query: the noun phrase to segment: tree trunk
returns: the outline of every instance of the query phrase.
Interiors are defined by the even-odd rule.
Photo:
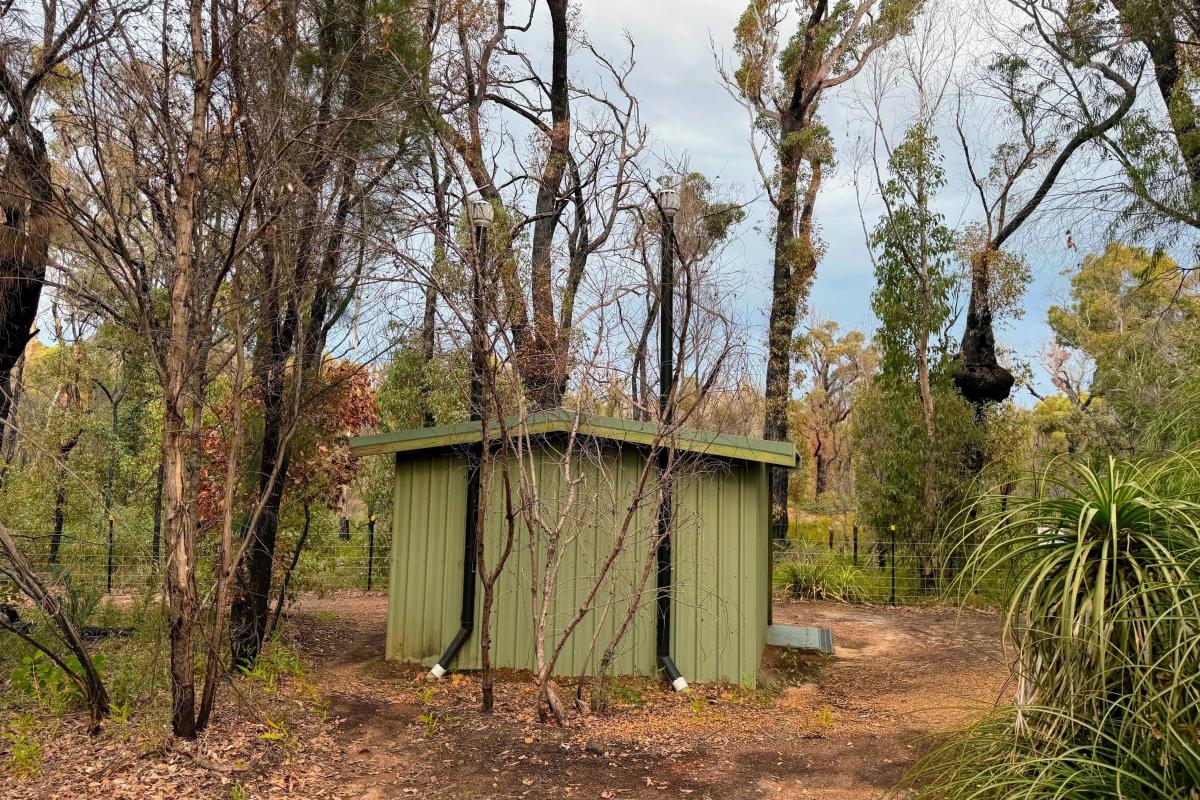
[[[988,291],[990,280],[990,263],[997,251],[976,253],[971,259],[971,290],[966,323],[953,381],[964,397],[976,407],[978,413],[988,402],[1001,402],[1007,398],[1015,381],[1012,373],[998,363]]]
[[[153,567],[157,568],[161,563],[161,543],[164,473],[164,461],[160,451],[160,462],[156,474],[156,487],[153,514],[151,551]]]
[[[309,535],[311,524],[311,511],[309,502],[306,500],[303,504],[303,515],[304,519],[301,534],[295,546],[291,560],[282,580],[275,607],[272,617],[264,638],[269,641],[276,629],[286,601],[287,590],[292,574],[297,566]]]
[[[188,436],[185,421],[176,403],[168,403],[164,411],[164,498],[166,513],[166,585],[168,608],[168,629],[171,646],[170,663],[172,682],[172,729],[176,736],[191,739],[196,737],[194,676],[195,666],[193,627],[196,607],[196,591],[194,577],[194,526],[187,496],[185,465]]]
[[[58,455],[55,486],[55,501],[53,517],[53,528],[50,543],[48,563],[52,565],[58,563],[59,552],[64,533],[67,480],[68,480],[67,459],[80,438],[78,434],[60,446]]]
[[[551,124],[547,136],[547,153],[536,196],[531,252],[531,289],[533,333],[526,353],[519,354],[518,360],[533,410],[555,407],[561,403],[560,387],[565,387],[564,375],[568,372],[567,357],[568,342],[564,339],[555,316],[552,247],[563,205],[560,195],[562,182],[568,165],[571,130],[568,73],[569,37],[568,20],[569,0],[547,0],[551,21],[552,40],[549,97]]]
[[[23,375],[27,360],[22,356],[18,361],[15,378],[11,379],[11,384],[8,388],[0,384],[0,392],[7,392],[10,402],[8,413],[7,426],[4,418],[0,418],[0,442],[2,451],[3,463],[0,467],[0,486],[2,486],[9,469],[12,465],[16,453],[18,436],[16,426],[18,409],[23,392]]]
[[[816,498],[820,498],[827,490],[828,480],[828,475],[831,459],[827,454],[823,444],[818,434],[814,451],[814,494]]]
[[[812,217],[821,178],[820,161],[813,160],[802,208],[797,204],[798,184],[804,156],[799,145],[794,144],[784,149],[781,156],[779,197],[775,239],[772,297],[768,335],[768,354],[765,392],[764,439],[786,442],[789,438],[788,410],[791,393],[792,341],[801,301],[815,272],[816,262],[812,239]],[[791,473],[783,468],[772,468],[770,490],[772,535],[777,538],[785,538],[788,522],[788,487]],[[784,129],[784,140],[796,137],[800,126]]]
[[[51,227],[50,206],[53,200],[50,165],[43,136],[25,120],[11,122],[6,136],[7,158],[0,178],[6,190],[0,193],[0,423],[9,421],[13,397],[12,372],[32,337],[48,260],[48,239]]]
[[[160,361],[160,375],[163,388],[163,438],[164,501],[166,513],[166,585],[172,690],[172,728],[175,735],[189,740],[196,737],[194,672],[195,664],[193,628],[197,609],[194,554],[195,542],[195,509],[189,491],[188,450],[193,438],[185,416],[189,379],[197,367],[193,307],[196,290],[195,234],[196,194],[207,136],[210,93],[217,66],[216,19],[211,20],[212,60],[206,56],[202,0],[190,0],[188,25],[192,54],[193,104],[185,158],[175,182],[173,271],[169,291],[166,351]]]

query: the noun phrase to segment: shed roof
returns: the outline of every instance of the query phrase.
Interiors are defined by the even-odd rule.
[[[712,456],[791,467],[796,465],[796,451],[791,442],[780,442],[692,429],[677,428],[669,438],[676,449]],[[533,435],[570,432],[578,416],[578,434],[586,436],[646,446],[653,444],[657,430],[657,424],[603,416],[579,415],[569,410],[557,409],[533,414],[526,418],[523,432]],[[354,455],[361,456],[420,451],[473,443],[481,440],[481,423],[474,421],[441,426],[415,429],[351,438],[349,447]],[[490,426],[490,438],[499,438],[498,426]]]

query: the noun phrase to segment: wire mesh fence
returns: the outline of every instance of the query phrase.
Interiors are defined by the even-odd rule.
[[[881,530],[855,525],[843,531],[831,528],[826,536],[799,538],[778,538],[773,540],[773,578],[776,597],[816,600],[835,600],[844,602],[890,604],[925,603],[974,595],[980,600],[989,602],[991,588],[961,580],[968,555],[962,546],[951,548],[925,530],[916,538],[911,531]]]
[[[928,534],[918,539],[909,531],[878,530],[855,524],[799,535],[794,528],[790,537],[772,539],[772,576],[776,598],[825,599],[856,603],[925,603],[943,599],[959,590],[958,582],[965,560],[964,551],[949,552]],[[148,531],[134,536],[127,530],[109,538],[101,525],[99,530],[66,533],[52,549],[50,533],[22,532],[24,553],[48,582],[78,593],[97,595],[128,595],[159,590],[165,554]],[[306,539],[288,583],[289,593],[351,590],[381,591],[388,589],[391,566],[391,531],[387,521],[362,520]],[[196,552],[197,582],[200,587],[211,584],[216,556],[215,534],[201,537]],[[300,531],[281,530],[276,553],[276,585],[293,560]],[[5,591],[0,577],[0,595]]]
[[[168,555],[160,545],[156,546],[152,534],[134,535],[127,530],[108,538],[101,525],[100,531],[64,531],[58,538],[50,531],[17,531],[13,533],[23,554],[47,584],[84,595],[130,595],[156,591],[162,586],[162,572]],[[308,537],[297,559],[289,581],[289,592],[359,589],[370,591],[387,589],[391,558],[391,538],[388,526],[371,521],[345,524],[335,536]],[[195,557],[198,585],[202,587],[211,582],[217,554],[215,535],[207,535],[197,542]],[[280,533],[276,555],[276,572],[279,577],[292,566],[299,531],[284,530]],[[0,595],[6,594],[5,578],[0,574]]]

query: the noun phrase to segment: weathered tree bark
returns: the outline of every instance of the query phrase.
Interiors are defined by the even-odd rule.
[[[790,437],[788,416],[791,393],[792,341],[799,312],[800,301],[807,293],[817,266],[813,226],[815,202],[820,185],[822,169],[820,160],[807,157],[797,139],[808,111],[799,110],[797,120],[784,128],[793,144],[781,153],[781,181],[776,226],[771,308],[768,335],[768,354],[765,391],[764,439],[786,442]],[[785,538],[788,525],[788,492],[790,472],[781,468],[771,469],[770,489],[772,536]],[[797,202],[801,166],[807,158],[811,170],[801,203]]]
[[[49,234],[52,226],[50,208],[53,198],[50,164],[43,136],[27,119],[19,118],[6,132],[7,159],[0,177],[0,325],[0,421],[8,421],[13,397],[12,372],[29,342],[37,333],[33,330],[47,267]]]
[[[955,384],[966,399],[978,408],[1007,399],[1015,382],[1012,373],[998,363],[989,295],[990,277],[990,263],[997,251],[989,251],[973,255],[971,266],[971,290],[966,324],[954,379]]]
[[[564,205],[561,195],[562,182],[568,166],[571,129],[568,77],[568,0],[546,0],[551,19],[552,57],[549,94],[551,126],[547,134],[547,155],[538,184],[532,237],[531,264],[532,336],[526,353],[517,355],[532,410],[557,406],[561,401],[561,389],[564,385],[563,375],[568,372],[568,342],[564,339],[556,318],[552,264],[552,243]]]
[[[197,281],[195,250],[196,198],[208,131],[208,112],[219,56],[215,18],[209,20],[212,53],[206,53],[204,10],[201,0],[190,0],[188,25],[191,42],[193,94],[190,124],[183,164],[177,175],[173,214],[175,236],[166,329],[168,343],[160,364],[163,393],[163,454],[166,562],[166,587],[172,687],[172,729],[175,735],[189,740],[196,737],[194,625],[196,616],[195,552],[196,520],[190,493],[188,459],[192,435],[187,419],[189,382],[195,369],[194,322],[193,304]]]
[[[0,466],[0,486],[2,486],[9,469],[12,465],[16,454],[18,437],[17,420],[18,410],[23,393],[22,379],[27,360],[22,356],[17,363],[15,376],[10,376],[11,384],[9,395],[10,402],[7,420],[0,417],[0,450],[3,462]],[[4,387],[0,386],[0,391],[4,391]]]

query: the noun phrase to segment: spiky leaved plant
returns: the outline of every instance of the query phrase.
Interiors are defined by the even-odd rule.
[[[1200,798],[1200,548],[1200,453],[1192,452],[1149,464],[1120,463],[1111,458],[1101,471],[1079,464],[1036,481],[1029,499],[1004,503],[997,497],[984,497],[965,517],[961,546],[970,543],[967,568],[959,579],[971,588],[990,578],[1005,577],[1004,631],[1016,650],[1017,701],[979,725],[956,735],[925,758],[904,782],[920,798],[1028,798],[1057,797]]]

